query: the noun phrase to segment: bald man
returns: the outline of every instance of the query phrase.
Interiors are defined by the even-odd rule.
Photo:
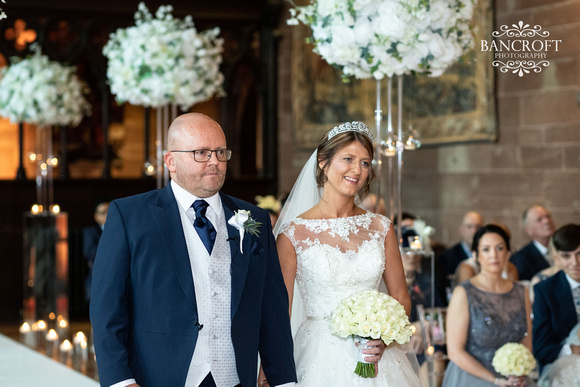
[[[107,219],[94,264],[92,297],[90,308],[100,383],[104,386],[132,386],[255,387],[257,383],[258,353],[271,386],[292,386],[296,380],[289,316],[288,297],[281,272],[269,216],[266,211],[248,203],[221,193],[231,152],[227,147],[225,135],[219,124],[204,114],[190,113],[179,117],[170,125],[165,163],[172,179],[165,188],[114,201],[110,204]],[[235,216],[241,210],[247,211],[252,228]]]
[[[522,221],[525,233],[530,237],[531,242],[512,255],[510,261],[516,266],[520,280],[530,280],[538,272],[550,266],[547,258],[549,253],[548,248],[550,238],[556,229],[550,212],[543,205],[532,205],[524,211]]]
[[[473,237],[478,229],[483,226],[483,218],[478,212],[470,211],[465,214],[458,228],[458,232],[461,238],[460,242],[444,252],[440,257],[440,259],[445,268],[446,275],[449,276],[454,274],[456,269],[460,262],[472,256],[471,248]]]

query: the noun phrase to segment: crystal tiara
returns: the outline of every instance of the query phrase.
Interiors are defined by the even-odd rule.
[[[373,136],[371,132],[367,126],[363,122],[357,121],[347,122],[335,127],[330,131],[328,135],[328,139],[330,139],[336,135],[340,133],[349,132],[358,132],[363,134],[370,138],[371,142],[373,140]]]

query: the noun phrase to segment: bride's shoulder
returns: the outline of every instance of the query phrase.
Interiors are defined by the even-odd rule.
[[[315,207],[313,207],[301,214],[296,218],[294,220],[300,219],[305,220],[310,220],[317,219],[318,213],[318,212]]]

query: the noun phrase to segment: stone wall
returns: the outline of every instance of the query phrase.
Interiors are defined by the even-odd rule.
[[[495,5],[495,26],[510,25],[521,20],[532,25],[540,25],[551,33],[552,39],[562,39],[559,52],[550,54],[550,65],[540,73],[527,74],[521,78],[511,73],[504,74],[496,71],[496,91],[499,132],[498,141],[494,143],[482,143],[443,145],[406,153],[404,157],[403,194],[403,209],[421,217],[436,229],[435,239],[449,246],[457,241],[457,228],[464,213],[470,210],[481,211],[486,221],[502,222],[511,228],[513,247],[519,247],[528,242],[520,223],[523,210],[532,203],[543,203],[552,213],[557,226],[570,222],[580,223],[580,0],[496,0]],[[289,190],[308,155],[295,151],[293,146],[289,64],[290,47],[288,27],[281,25],[283,36],[280,49],[280,124],[280,163],[279,184],[281,191]]]

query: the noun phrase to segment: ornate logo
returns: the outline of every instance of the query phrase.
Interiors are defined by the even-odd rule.
[[[494,51],[494,57],[493,66],[498,68],[503,73],[510,71],[520,77],[532,71],[538,73],[542,71],[543,67],[547,67],[550,63],[547,59],[548,53],[552,51],[559,52],[559,44],[563,41],[560,39],[547,39],[551,34],[547,31],[542,31],[542,27],[538,25],[532,27],[519,20],[519,24],[512,24],[511,28],[506,25],[502,25],[499,31],[493,31],[492,36],[498,39],[489,41],[481,40],[481,51]]]

